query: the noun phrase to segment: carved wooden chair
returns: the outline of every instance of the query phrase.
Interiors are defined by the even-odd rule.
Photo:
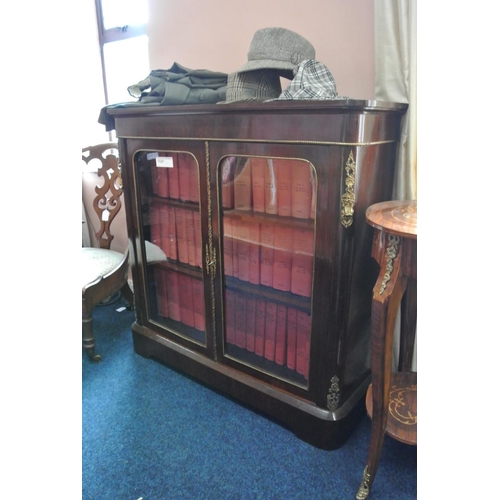
[[[102,186],[96,186],[95,190],[97,194],[93,202],[93,208],[98,216],[99,227],[95,234],[99,248],[82,247],[82,329],[83,347],[91,360],[96,362],[101,361],[101,356],[95,353],[95,343],[93,331],[93,311],[96,305],[121,290],[125,299],[132,305],[133,301],[133,295],[127,283],[129,250],[128,246],[124,254],[110,249],[111,242],[114,237],[110,231],[111,224],[121,207],[122,186],[119,165],[117,144],[112,143],[106,143],[82,149],[82,160],[88,164],[93,160],[101,162],[97,172],[98,176],[104,180]]]

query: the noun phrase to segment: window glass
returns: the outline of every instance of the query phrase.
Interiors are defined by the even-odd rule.
[[[147,0],[101,0],[104,30],[118,27],[146,24],[148,19]]]

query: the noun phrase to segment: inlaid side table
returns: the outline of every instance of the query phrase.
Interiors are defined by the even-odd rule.
[[[385,434],[407,444],[416,445],[417,439],[417,373],[411,371],[416,326],[417,304],[417,201],[390,201],[374,204],[366,210],[366,221],[375,228],[372,250],[372,255],[380,265],[380,272],[373,292],[371,316],[371,360],[372,382],[367,391],[366,400],[367,411],[372,421],[370,442],[367,463],[364,470],[362,481],[356,496],[356,500],[363,500],[367,498],[371,489],[379,463]],[[397,313],[401,304],[401,335],[398,371],[392,372],[394,330]]]

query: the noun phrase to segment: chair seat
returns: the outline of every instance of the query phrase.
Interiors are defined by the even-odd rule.
[[[124,257],[122,253],[112,250],[84,247],[82,250],[81,277],[82,288],[99,278],[106,275],[118,267]]]
[[[168,260],[166,255],[164,251],[158,246],[154,244],[147,240],[145,240],[146,259],[149,264]],[[134,292],[134,288],[133,281],[131,274],[129,272],[128,280],[128,284],[132,292]],[[131,244],[129,244],[129,249],[131,255],[133,251]]]

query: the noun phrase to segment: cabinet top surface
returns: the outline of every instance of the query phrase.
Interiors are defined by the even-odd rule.
[[[372,100],[350,100],[331,100],[291,101],[249,102],[221,104],[180,105],[172,106],[148,105],[138,102],[130,102],[111,105],[106,108],[108,113],[113,116],[136,115],[182,114],[225,114],[254,112],[258,113],[301,112],[319,113],[324,112],[365,112],[398,111],[403,113],[408,109],[408,104],[402,103],[385,102]]]

